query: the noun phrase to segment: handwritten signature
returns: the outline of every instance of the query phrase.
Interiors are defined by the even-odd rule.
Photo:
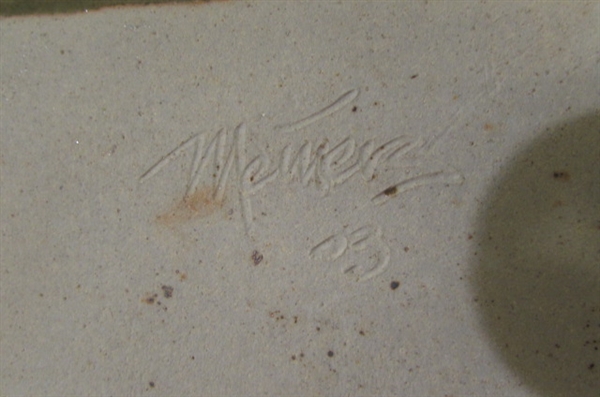
[[[203,176],[213,175],[215,181],[212,192],[214,202],[221,202],[227,189],[231,187],[230,178],[234,178],[233,185],[239,193],[242,216],[247,233],[251,233],[253,226],[253,215],[251,197],[268,185],[278,180],[289,183],[296,180],[306,187],[312,185],[324,195],[359,175],[366,181],[371,181],[380,165],[400,159],[409,152],[423,148],[425,143],[422,139],[400,136],[378,144],[373,140],[368,140],[358,147],[355,139],[348,137],[330,146],[328,139],[320,143],[306,142],[300,146],[286,145],[274,161],[264,153],[247,160],[246,144],[248,129],[245,123],[241,123],[230,133],[223,128],[211,138],[207,133],[196,134],[171,151],[152,166],[139,179],[142,184],[156,175],[166,166],[185,151],[194,149],[194,156],[185,196],[190,198],[197,190]],[[366,280],[382,273],[388,265],[391,254],[389,246],[384,242],[381,227],[366,225],[348,234],[337,234],[326,238],[311,249],[309,255],[316,260],[335,260],[346,252],[364,250],[370,245],[378,249],[377,260],[373,265],[362,268],[359,280]],[[460,184],[464,180],[460,174],[452,170],[442,169],[400,180],[371,198],[372,205],[382,205],[394,196],[421,186],[439,183],[446,184]],[[324,108],[298,121],[277,126],[275,130],[282,133],[300,130],[342,109],[357,98],[359,91],[355,89],[349,91]],[[356,265],[341,269],[343,273],[355,272]],[[232,177],[232,168],[238,178]]]

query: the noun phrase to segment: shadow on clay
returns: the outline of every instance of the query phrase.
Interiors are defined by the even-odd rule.
[[[473,266],[472,283],[483,326],[501,357],[525,384],[543,395],[552,396],[576,395],[581,396],[600,396],[600,112],[554,126],[515,157],[480,209],[477,252]]]

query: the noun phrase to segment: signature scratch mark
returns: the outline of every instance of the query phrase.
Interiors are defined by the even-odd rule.
[[[316,122],[321,119],[326,117],[340,110],[351,102],[359,95],[359,89],[353,89],[344,94],[331,104],[319,111],[307,117],[296,122],[276,126],[274,130],[284,133],[294,132]]]
[[[375,205],[379,205],[383,204],[393,197],[400,193],[422,186],[436,183],[457,184],[461,184],[464,179],[459,173],[452,173],[450,174],[443,171],[438,171],[431,173],[425,174],[404,180],[397,184],[389,187],[373,197],[371,200]]]
[[[200,136],[200,134],[197,134],[185,141],[179,146],[173,150],[168,154],[151,167],[139,178],[139,182],[142,183],[156,174],[174,158],[178,156],[182,152],[196,143]]]

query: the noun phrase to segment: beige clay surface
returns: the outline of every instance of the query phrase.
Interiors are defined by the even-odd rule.
[[[595,2],[286,2],[252,1],[112,9],[69,15],[11,17],[0,20],[0,395],[5,396],[224,396],[228,395],[313,396],[597,396],[600,389],[600,226],[599,3]]]

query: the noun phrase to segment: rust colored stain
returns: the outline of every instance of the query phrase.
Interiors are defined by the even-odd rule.
[[[487,131],[492,131],[494,128],[495,127],[491,124],[489,123],[485,123],[487,124],[484,124],[484,130]]]
[[[223,207],[225,198],[219,200],[215,199],[215,191],[213,187],[202,187],[197,189],[194,193],[185,197],[175,204],[171,209],[164,213],[157,216],[156,221],[161,225],[169,227],[175,226],[179,224],[186,223],[194,219],[203,218],[215,213]]]

